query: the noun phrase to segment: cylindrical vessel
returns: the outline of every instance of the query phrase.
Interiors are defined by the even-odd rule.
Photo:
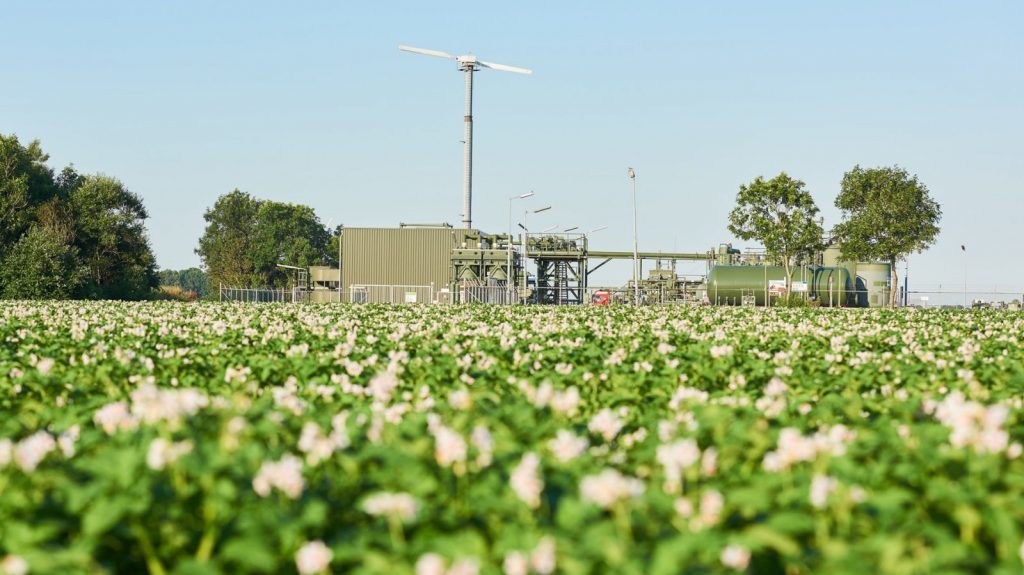
[[[781,266],[729,266],[717,265],[712,268],[707,280],[707,297],[712,305],[742,305],[745,299],[753,298],[754,305],[763,306],[769,297],[774,302],[776,298],[771,294],[773,286],[785,282],[785,269]],[[793,283],[805,282],[807,286],[806,297],[816,299],[822,306],[845,307],[856,305],[850,272],[844,267],[818,267],[816,268],[794,268],[793,273]]]
[[[809,287],[810,294],[822,307],[853,307],[857,305],[855,294],[853,290],[854,285],[849,270],[845,267],[819,267],[812,270],[813,278]]]
[[[891,265],[888,263],[874,262],[876,263],[860,263],[857,268],[858,274],[858,279],[863,281],[867,294],[867,306],[872,307],[885,307],[888,303],[888,299],[891,287]]]

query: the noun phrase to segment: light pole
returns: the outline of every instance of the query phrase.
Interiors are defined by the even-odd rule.
[[[632,183],[633,193],[632,197],[633,209],[633,277],[635,304],[639,304],[639,266],[637,236],[637,219],[636,196],[636,175],[633,167],[628,167],[627,174]]]
[[[514,200],[528,198],[534,196],[534,190],[520,195],[509,197],[508,224],[507,253],[507,276],[506,285],[510,286],[514,284],[512,269],[512,204]]]
[[[551,209],[551,205],[533,210],[524,210],[524,216],[523,223],[518,225],[523,231],[522,239],[523,255],[523,294],[525,295],[527,287],[528,250],[527,244],[529,231],[525,224],[527,223],[527,218],[529,213],[537,214]]]
[[[964,310],[968,309],[967,288],[967,262],[966,249],[965,245],[961,245],[961,249],[963,254],[964,283]]]

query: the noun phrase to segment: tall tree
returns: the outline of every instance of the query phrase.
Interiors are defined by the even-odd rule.
[[[122,299],[145,299],[158,284],[155,261],[150,247],[144,223],[148,215],[140,197],[129,191],[117,179],[102,175],[77,177],[77,186],[69,192],[67,201],[74,219],[74,245],[78,250],[86,275],[78,296],[89,298]]]
[[[302,205],[265,201],[260,206],[257,217],[257,230],[252,255],[254,264],[265,279],[267,285],[283,286],[288,285],[290,274],[277,266],[281,264],[302,267],[324,264],[331,260],[329,252],[330,240],[330,233],[321,223],[312,208]]]
[[[210,285],[222,284],[241,287],[282,287],[288,284],[289,274],[277,266],[282,264],[302,267],[333,263],[337,258],[330,252],[331,241],[330,232],[323,226],[313,210],[307,206],[255,199],[245,192],[235,191],[220,197],[204,216],[207,226],[196,250],[201,257],[207,272]]]
[[[791,293],[793,270],[799,258],[808,255],[821,248],[823,244],[823,230],[817,218],[819,211],[810,193],[806,191],[804,182],[794,179],[783,172],[768,181],[759,176],[748,185],[741,185],[736,200],[736,206],[729,215],[729,230],[738,237],[745,240],[756,240],[763,244],[769,255],[781,260],[785,270],[787,297]]]
[[[895,306],[898,287],[896,262],[915,252],[919,253],[934,243],[940,230],[941,206],[931,198],[926,186],[899,166],[864,169],[858,165],[844,175],[840,192],[834,203],[842,211],[843,221],[834,228],[833,234],[840,242],[841,256],[845,261],[873,260],[887,261],[891,266],[892,280],[889,301],[890,308]]]
[[[13,246],[23,234],[27,232],[34,218],[36,208],[56,195],[57,190],[52,171],[46,164],[49,157],[44,153],[38,140],[30,142],[27,147],[22,145],[16,136],[8,136],[0,134],[0,250]]]
[[[237,189],[218,198],[213,207],[207,210],[204,215],[207,225],[203,235],[195,252],[200,256],[207,271],[211,285],[223,284],[235,287],[251,287],[257,285],[259,281],[250,254],[256,229],[257,217],[260,201]]]

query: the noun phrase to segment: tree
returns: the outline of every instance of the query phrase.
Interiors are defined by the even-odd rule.
[[[260,206],[257,217],[257,230],[252,255],[254,264],[265,280],[266,284],[279,287],[287,285],[289,281],[289,274],[279,268],[278,263],[301,267],[324,264],[330,261],[330,233],[321,223],[312,208],[302,205],[265,201]]]
[[[179,288],[184,292],[194,292],[198,298],[202,299],[209,294],[208,281],[207,274],[198,268],[193,267],[181,270],[160,270],[158,273],[160,287],[174,287]]]
[[[67,201],[74,221],[73,244],[78,250],[86,277],[76,295],[86,298],[121,299],[145,299],[158,284],[155,260],[150,247],[144,223],[149,216],[139,196],[127,190],[121,182],[114,178],[102,175],[77,177],[77,186],[69,192]]]
[[[195,252],[200,256],[206,269],[211,285],[225,284],[234,287],[249,287],[259,283],[250,257],[251,245],[256,229],[256,218],[260,202],[248,194],[237,189],[218,198],[213,207],[207,210],[204,215],[207,225],[203,235]]]
[[[26,233],[33,220],[36,207],[54,197],[57,191],[52,170],[45,165],[49,157],[44,153],[38,140],[32,142],[27,146],[22,146],[16,136],[0,135],[0,251],[15,244],[22,235]]]
[[[56,176],[46,164],[48,158],[37,140],[24,147],[15,136],[0,135],[0,259],[20,268],[4,270],[0,277],[0,293],[18,294],[22,297],[79,297],[125,299],[141,299],[149,296],[152,288],[156,287],[155,260],[149,245],[144,224],[147,214],[141,199],[129,191],[116,179],[100,175],[88,176],[79,174],[70,165]],[[30,278],[30,270],[40,274],[38,282]],[[46,263],[49,267],[40,268],[36,263]],[[57,277],[63,277],[73,281],[65,282]]]
[[[77,250],[61,241],[38,226],[34,226],[14,244],[0,263],[0,297],[7,299],[68,299],[78,287],[82,279],[81,271],[78,265]]]
[[[941,218],[941,206],[931,198],[925,185],[898,166],[864,169],[858,165],[844,175],[840,193],[834,203],[842,211],[843,221],[834,228],[833,236],[840,241],[841,258],[848,261],[877,260],[888,262],[891,266],[892,280],[889,301],[890,307],[895,307],[898,286],[896,262],[912,253],[919,253],[934,243],[939,231],[938,225]]]
[[[207,272],[210,285],[223,284],[235,287],[281,287],[287,285],[289,276],[277,264],[293,265],[302,267],[334,263],[337,257],[331,253],[331,234],[320,222],[311,207],[256,199],[244,192],[235,190],[220,197],[204,215],[207,225],[196,252],[202,259]]]
[[[808,256],[823,246],[823,230],[817,219],[818,209],[811,195],[804,188],[804,182],[794,179],[783,172],[768,181],[759,176],[748,185],[741,185],[736,200],[737,204],[729,216],[729,230],[738,237],[745,240],[756,240],[763,244],[769,255],[782,261],[785,272],[787,294],[791,294],[793,270],[800,256]]]

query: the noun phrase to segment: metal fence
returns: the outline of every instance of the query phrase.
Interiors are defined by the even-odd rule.
[[[928,289],[910,289],[906,295],[906,305],[923,308],[951,308],[955,309],[972,308],[990,308],[1020,310],[1024,301],[1024,292],[1007,289],[979,290],[975,288],[970,290]],[[899,293],[897,301],[901,303],[903,294]],[[886,303],[889,295],[886,294]]]
[[[500,286],[463,286],[459,288],[460,303],[478,303],[503,305],[517,304],[521,302],[519,291],[516,287]]]
[[[219,300],[227,302],[270,303],[287,303],[308,301],[309,292],[300,288],[240,288],[220,286],[219,291]]]
[[[434,286],[427,285],[351,285],[347,294],[349,303],[383,303],[400,304],[435,303]]]

